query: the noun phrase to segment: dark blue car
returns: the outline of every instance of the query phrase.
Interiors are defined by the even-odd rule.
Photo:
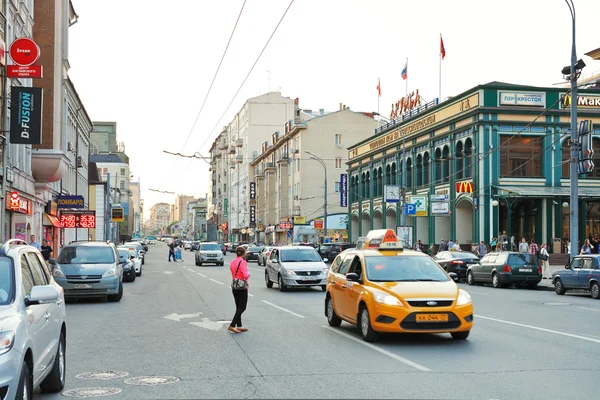
[[[566,290],[587,290],[591,292],[591,297],[595,299],[600,299],[600,255],[596,254],[585,254],[574,257],[570,264],[563,270],[553,272],[552,279],[556,292],[559,296],[565,294]]]

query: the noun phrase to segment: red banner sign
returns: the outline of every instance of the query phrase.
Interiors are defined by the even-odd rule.
[[[7,65],[7,74],[8,78],[43,78],[43,67],[40,65],[23,66],[13,65]]]
[[[317,228],[322,229],[323,227],[323,220],[321,219],[315,219],[314,222],[314,228]]]
[[[21,198],[18,192],[12,192],[6,198],[6,208],[15,212],[32,215],[32,208],[31,201],[24,198]]]

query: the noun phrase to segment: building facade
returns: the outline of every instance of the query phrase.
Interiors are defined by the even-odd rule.
[[[174,207],[174,211],[173,222],[181,222],[179,221],[186,222],[188,215],[188,203],[196,201],[195,200],[194,196],[186,195],[177,195],[175,200]]]
[[[171,222],[170,217],[170,210],[171,206],[167,203],[157,203],[150,208],[150,217],[148,223],[148,229],[150,233],[158,234],[162,234],[166,233],[168,227]]]
[[[387,228],[398,229],[399,234],[413,243],[420,238],[433,252],[441,239],[455,239],[466,249],[482,240],[487,243],[504,232],[518,240],[524,236],[528,242],[549,243],[551,252],[565,252],[561,242],[568,240],[570,215],[569,144],[570,108],[565,89],[533,87],[494,82],[471,89],[440,104],[433,102],[413,109],[375,131],[375,135],[349,147],[348,184],[350,238],[354,241],[372,229]],[[600,231],[600,173],[596,169],[579,178],[581,239]],[[587,119],[600,124],[600,91],[582,89],[579,94],[578,120]],[[406,182],[406,224],[401,227],[401,199],[403,178]],[[597,147],[600,142],[600,125],[593,132],[593,144]],[[600,162],[596,153],[593,162]]]
[[[346,172],[346,165],[348,158],[347,146],[371,135],[377,124],[370,113],[354,112],[346,107],[336,112],[326,113],[322,110],[315,114],[310,110],[300,110],[300,119],[288,121],[282,132],[274,132],[269,141],[263,143],[260,155],[251,163],[253,179],[251,183],[255,189],[249,193],[250,208],[251,212],[255,215],[256,230],[253,240],[258,242],[275,243],[348,241],[347,222],[347,204],[342,204],[343,180],[347,179]],[[324,235],[324,194],[325,169],[327,173],[327,236]],[[323,163],[314,159],[312,155],[320,159]]]
[[[250,163],[261,151],[261,143],[269,141],[274,131],[282,131],[285,123],[294,118],[294,100],[283,96],[278,92],[271,92],[247,100],[243,106],[233,119],[222,131],[211,147],[211,169],[213,186],[211,191],[212,195],[212,201],[215,206],[212,216],[212,222],[220,227],[220,240],[229,241],[247,240],[254,235],[250,223],[248,196],[249,184],[252,179]]]
[[[113,121],[94,121],[92,130],[90,136],[92,144],[92,154],[103,153],[114,153],[118,151],[117,138],[117,123]]]

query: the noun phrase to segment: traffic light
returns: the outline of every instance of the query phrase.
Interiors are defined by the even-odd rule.
[[[592,137],[593,129],[593,122],[590,120],[584,120],[579,123],[578,132],[579,143],[578,166],[578,174],[584,174],[592,172],[594,168],[593,157],[594,154]]]

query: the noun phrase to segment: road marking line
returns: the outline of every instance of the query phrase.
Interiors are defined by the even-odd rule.
[[[492,321],[503,323],[510,325],[518,326],[531,329],[563,336],[579,339],[595,343],[600,344],[600,340],[591,338],[590,337],[558,331],[550,329],[538,327],[536,326],[518,323],[490,317],[487,317],[479,315],[475,315],[475,317]]]
[[[252,294],[248,294],[248,296],[253,297],[255,296]]]
[[[489,295],[488,293],[476,292],[469,290],[468,289],[468,293],[471,294],[471,293],[481,295]]]
[[[306,318],[305,316],[298,314],[282,307],[276,305],[272,303],[265,300],[262,300],[264,303],[272,306],[276,308],[289,313],[298,317],[302,318]]]
[[[211,278],[209,278],[209,280],[219,284],[223,285],[225,284],[221,282],[213,279]]]
[[[595,311],[596,312],[600,312],[600,309],[591,308],[583,307],[577,307],[577,308],[585,310]]]
[[[332,332],[338,334],[378,352],[407,365],[419,370],[426,372],[431,372],[432,370],[414,362],[383,349],[370,343],[366,342],[351,335],[341,331],[328,326],[323,326],[323,328],[327,329]]]
[[[197,273],[198,275],[204,278],[207,278],[207,276],[201,273]]]

